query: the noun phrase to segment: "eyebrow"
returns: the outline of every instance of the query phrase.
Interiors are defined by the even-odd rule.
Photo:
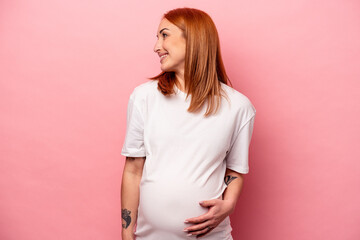
[[[166,29],[166,30],[170,30],[168,28],[164,28],[162,30],[161,29],[159,33],[161,34],[163,30],[164,31]],[[158,35],[155,36],[158,37]]]

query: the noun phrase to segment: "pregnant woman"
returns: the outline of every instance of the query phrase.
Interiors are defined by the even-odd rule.
[[[198,237],[209,240],[227,240],[232,239],[229,215],[233,212],[243,184],[243,175],[249,172],[248,152],[252,134],[256,110],[248,98],[228,85],[229,81],[221,58],[219,38],[215,25],[209,15],[201,10],[190,8],[178,8],[165,13],[159,25],[154,50],[160,58],[162,73],[139,85],[132,92],[128,102],[126,135],[121,154],[126,157],[121,189],[122,225],[122,239],[155,240],[171,240],[190,239]]]

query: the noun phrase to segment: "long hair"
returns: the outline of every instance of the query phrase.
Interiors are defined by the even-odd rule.
[[[196,112],[202,109],[204,102],[208,102],[205,117],[217,112],[221,101],[221,95],[227,97],[225,92],[221,87],[220,81],[228,85],[228,81],[232,85],[225,71],[225,68],[221,56],[219,36],[215,25],[210,16],[203,11],[197,9],[184,7],[171,10],[162,16],[181,29],[186,40],[186,46],[184,74],[185,88],[187,92],[186,99],[191,93],[191,102],[187,112]],[[155,77],[147,78],[153,80],[158,80],[158,89],[166,96],[175,92],[173,89],[176,79],[175,72],[162,72]]]

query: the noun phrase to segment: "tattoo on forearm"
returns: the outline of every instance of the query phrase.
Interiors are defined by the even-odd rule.
[[[224,180],[226,185],[229,185],[233,180],[237,178],[237,177],[229,175],[228,175],[226,176],[225,176]]]
[[[130,224],[131,222],[131,215],[130,217],[131,211],[126,209],[122,209],[122,218],[125,222],[126,223],[122,223],[122,227],[126,229]]]

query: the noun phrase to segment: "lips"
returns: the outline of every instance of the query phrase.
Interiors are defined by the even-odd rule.
[[[165,52],[163,53],[158,53],[159,57],[163,56],[164,55],[168,53]]]
[[[164,54],[166,53],[158,55],[160,56],[160,62],[162,62],[164,58],[166,58],[168,54]]]

